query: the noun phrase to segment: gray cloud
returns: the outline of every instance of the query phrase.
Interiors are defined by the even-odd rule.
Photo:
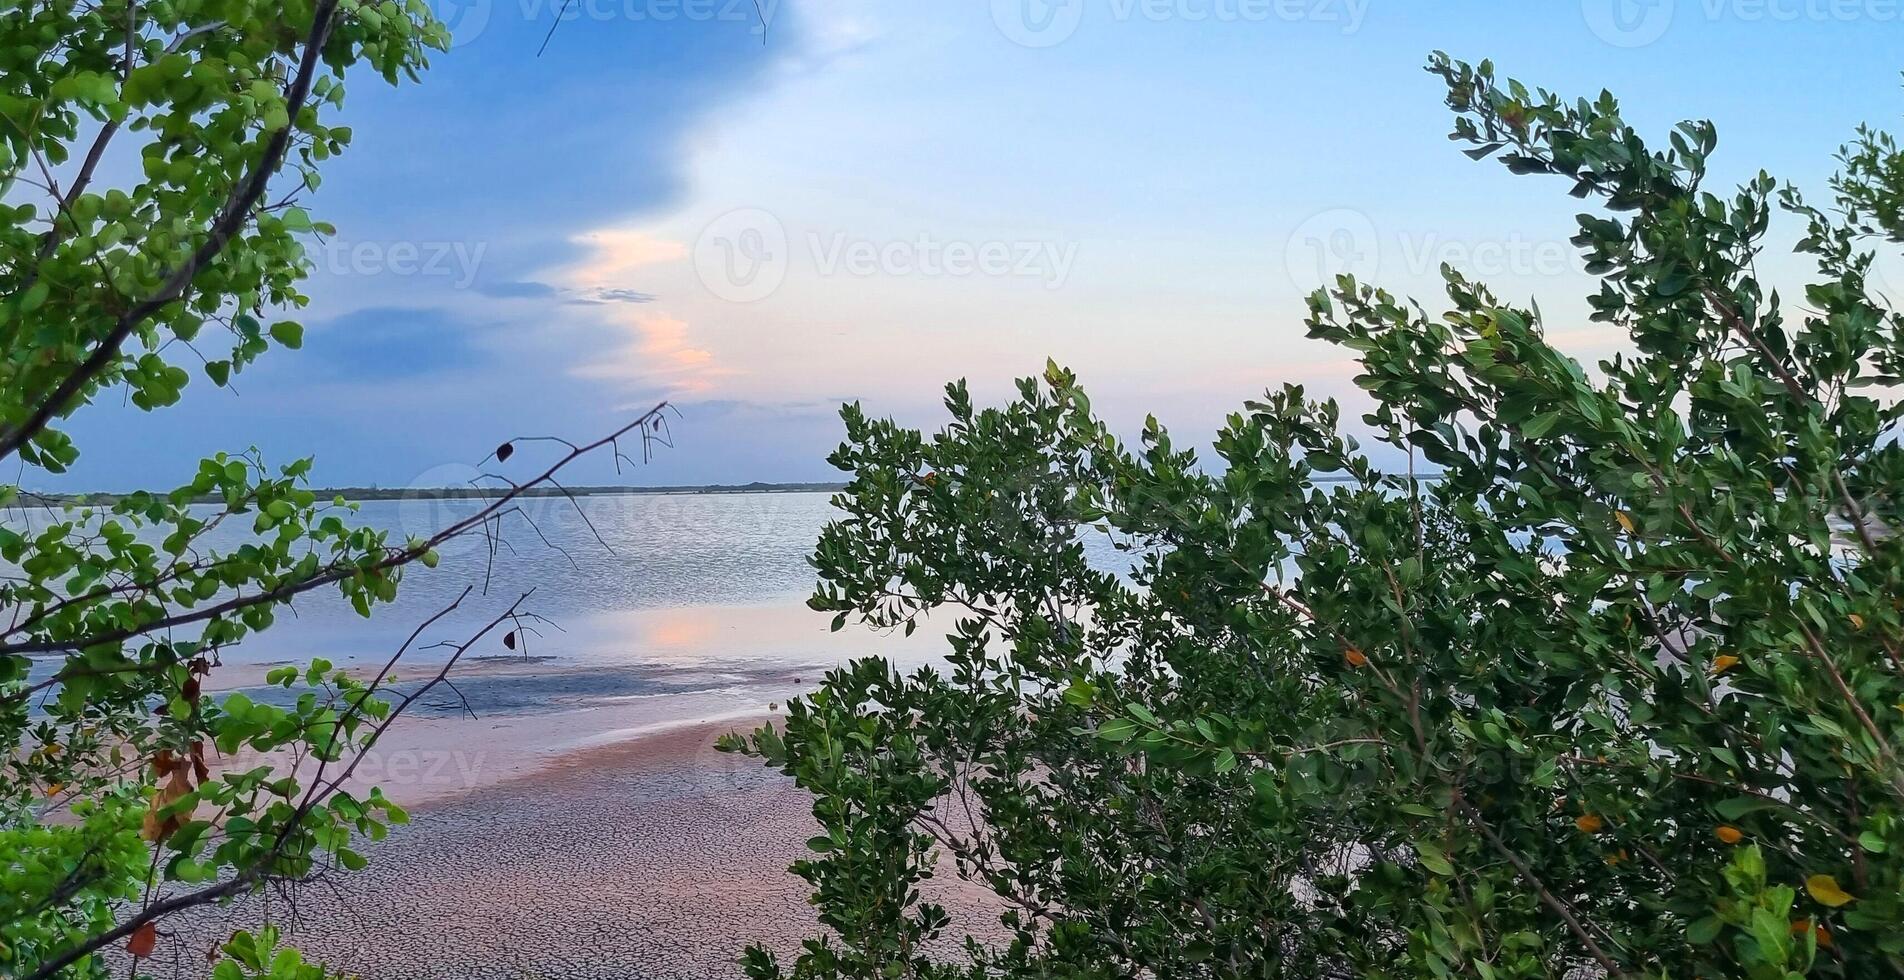
[[[475,288],[483,295],[498,298],[551,298],[562,292],[557,287],[541,282],[524,280],[481,283]]]

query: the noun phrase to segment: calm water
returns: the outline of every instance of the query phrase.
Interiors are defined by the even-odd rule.
[[[432,636],[463,638],[524,593],[534,591],[522,608],[551,620],[524,637],[528,653],[547,656],[616,659],[644,652],[631,646],[640,636],[617,638],[614,623],[636,613],[719,607],[799,607],[817,580],[806,560],[822,527],[835,513],[826,494],[627,495],[522,500],[522,513],[506,516],[494,543],[476,532],[443,546],[438,568],[408,570],[396,603],[363,620],[332,592],[306,594],[293,604],[297,619],[270,630],[243,656],[267,660],[393,649],[414,626],[453,600],[466,587],[474,589],[456,612],[432,629]],[[481,508],[480,502],[467,500],[362,502],[355,520],[401,535],[426,535]]]
[[[233,666],[326,658],[341,665],[367,667],[387,659],[419,625],[470,588],[461,605],[422,634],[405,663],[441,662],[447,652],[429,644],[461,642],[531,589],[520,610],[543,618],[524,622],[515,651],[503,647],[503,628],[489,634],[464,655],[473,675],[458,685],[478,704],[491,710],[569,703],[580,697],[634,697],[716,689],[764,671],[831,662],[888,647],[883,638],[861,636],[841,647],[828,632],[826,618],[803,607],[817,578],[806,560],[823,525],[836,514],[824,493],[774,494],[626,495],[525,500],[491,542],[478,532],[444,545],[438,567],[407,569],[397,600],[362,618],[329,586],[298,596],[270,628],[221,653],[223,663]],[[363,501],[346,522],[387,530],[394,540],[429,534],[481,508],[472,500]],[[226,551],[249,538],[250,520],[241,520],[205,536],[204,547]],[[483,676],[499,664],[483,660],[534,657],[538,676]],[[14,512],[8,525],[45,525],[45,513]],[[32,673],[41,675],[55,664],[43,660]],[[228,683],[248,675],[223,671]]]
[[[388,658],[418,626],[470,588],[460,607],[425,631],[404,661],[415,666],[443,660],[446,652],[429,644],[461,642],[531,590],[520,610],[544,618],[524,623],[516,650],[505,649],[500,628],[469,649],[456,684],[479,707],[509,712],[588,701],[732,689],[756,691],[767,677],[816,677],[820,668],[874,653],[912,664],[932,659],[944,648],[935,631],[926,628],[910,639],[856,628],[830,633],[828,616],[804,608],[818,578],[807,560],[823,526],[838,515],[826,493],[642,494],[525,500],[492,541],[475,532],[443,546],[438,568],[410,567],[395,601],[362,618],[330,587],[297,597],[271,628],[222,653],[224,665],[257,665],[322,658],[365,669]],[[426,536],[482,508],[472,500],[363,501],[345,520],[389,531],[393,540]],[[249,519],[207,535],[208,548],[229,549],[249,538]],[[1101,535],[1086,538],[1094,562],[1110,568],[1123,564]],[[46,520],[14,514],[9,523]],[[230,685],[243,674],[220,671]],[[513,669],[512,658],[535,670]]]

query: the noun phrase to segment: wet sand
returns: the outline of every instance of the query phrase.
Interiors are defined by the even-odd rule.
[[[371,860],[368,869],[245,896],[229,906],[194,909],[163,920],[154,956],[138,965],[140,974],[181,978],[210,976],[213,952],[236,930],[274,923],[308,958],[335,973],[372,978],[739,978],[736,959],[751,941],[787,954],[819,931],[804,883],[786,870],[816,832],[809,796],[754,759],[715,750],[717,736],[763,725],[787,696],[811,687],[818,669],[769,666],[737,670],[736,684],[624,696],[577,696],[535,713],[404,716],[366,756],[347,785],[356,793],[375,785],[407,808],[412,819],[382,842],[352,844]],[[460,679],[494,678],[516,685],[545,684],[579,670],[569,664],[482,663]],[[279,758],[244,756],[213,760],[216,769],[242,769]],[[107,950],[113,975],[131,975],[122,948]]]
[[[786,871],[813,832],[809,798],[755,762],[714,752],[711,740],[738,725],[717,723],[687,727],[569,754],[547,767],[415,807],[410,824],[368,849],[370,868],[286,893],[259,893],[224,909],[176,923],[148,966],[161,976],[200,976],[208,972],[206,954],[225,933],[270,919],[312,958],[334,970],[379,978],[690,978],[740,976],[735,959],[750,939],[790,949],[815,929],[805,885]]]
[[[639,632],[639,658],[566,650],[564,657],[474,657],[456,667],[457,694],[418,703],[365,758],[348,785],[355,792],[376,784],[413,817],[382,843],[355,846],[371,860],[367,870],[245,897],[225,909],[200,909],[166,921],[154,956],[140,970],[159,977],[204,977],[212,970],[207,956],[235,930],[273,922],[312,960],[342,974],[389,980],[413,978],[638,978],[642,980],[741,977],[737,959],[748,943],[759,942],[788,959],[819,929],[806,884],[786,870],[816,832],[809,796],[753,759],[716,752],[712,743],[723,732],[755,729],[792,695],[809,690],[842,654],[907,652],[909,645],[884,635],[828,634],[805,609],[793,631],[790,610],[726,608],[649,611],[616,618],[614,629]],[[982,891],[956,880],[949,865],[921,891],[956,912],[990,907]],[[219,688],[255,688],[269,664],[219,669]],[[214,765],[245,768],[267,760],[234,757]],[[433,671],[428,663],[412,663],[403,672],[416,679]],[[352,657],[346,668],[365,673],[375,665]]]
[[[367,850],[371,868],[287,893],[262,893],[173,925],[147,968],[160,976],[203,976],[209,972],[206,956],[224,934],[271,918],[308,954],[337,971],[390,980],[409,978],[710,978],[742,976],[735,960],[749,941],[789,954],[818,931],[805,884],[786,870],[816,831],[808,796],[753,760],[714,751],[712,741],[721,732],[755,727],[763,717],[683,726],[564,755],[539,768],[461,793],[441,794],[413,809],[412,823]],[[957,908],[976,909],[977,893],[947,874],[924,889],[929,899]]]

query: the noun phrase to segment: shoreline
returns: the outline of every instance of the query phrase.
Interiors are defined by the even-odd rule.
[[[342,973],[386,978],[664,978],[739,977],[738,957],[750,941],[788,952],[821,930],[807,901],[808,886],[787,871],[815,830],[808,796],[757,760],[713,751],[718,733],[756,726],[764,713],[749,722],[698,719],[609,744],[560,753],[541,768],[418,805],[408,826],[393,828],[388,840],[362,848],[370,867],[291,890],[251,893],[227,907],[198,909],[180,918],[144,967],[159,976],[200,977],[211,973],[209,954],[233,931],[272,921],[313,961]]]
[[[445,793],[417,803],[412,812],[421,813],[453,805],[481,794],[532,795],[572,788],[603,772],[614,772],[631,777],[682,768],[709,770],[757,768],[765,772],[766,765],[744,756],[720,752],[713,747],[716,738],[730,732],[749,732],[771,722],[777,723],[785,717],[779,712],[743,711],[730,715],[653,722],[638,729],[602,733],[591,738],[602,739],[549,752],[538,765],[496,781],[458,793]]]
[[[474,716],[458,713],[408,714],[388,729],[376,745],[366,750],[342,787],[360,796],[375,786],[396,804],[413,811],[447,806],[484,792],[521,792],[526,781],[541,780],[553,786],[575,772],[610,767],[633,774],[661,768],[691,767],[711,772],[733,769],[735,757],[715,752],[713,738],[729,730],[751,730],[779,715],[778,708],[807,687],[792,670],[757,673],[732,683],[681,690],[656,690],[624,695],[592,695],[560,700],[536,710],[488,711]],[[600,676],[589,671],[564,671],[554,674],[501,674],[488,679],[514,688],[542,680]],[[283,756],[243,754],[212,760],[214,771],[243,770],[264,762],[285,765]]]
[[[836,493],[845,489],[846,484],[826,482],[754,482],[743,484],[673,485],[661,486],[611,485],[555,487],[523,487],[514,492],[514,498],[572,498],[606,496]],[[311,488],[319,499],[340,498],[348,502],[469,499],[478,500],[498,499],[510,493],[508,488],[447,486],[403,488],[356,487]],[[33,504],[51,506],[86,506],[109,505],[130,497],[138,491],[99,491],[53,492],[21,491],[23,497],[31,497]],[[224,498],[214,493],[192,497],[191,504],[224,504]]]
[[[743,977],[738,958],[750,943],[759,943],[787,961],[808,939],[825,934],[810,903],[811,888],[788,868],[811,854],[805,843],[818,832],[810,795],[757,759],[714,750],[714,739],[725,731],[750,730],[774,714],[760,711],[743,717],[686,720],[610,743],[555,753],[535,769],[424,802],[383,842],[360,847],[370,863],[366,870],[244,895],[229,906],[200,908],[176,918],[143,968],[160,977],[208,977],[216,948],[234,931],[272,922],[313,961],[334,972],[393,980],[457,977],[463,980],[597,980],[604,977],[680,980]],[[984,886],[960,880],[942,852],[939,872],[920,884],[921,898],[946,907],[954,921],[934,947],[956,960],[962,935],[1005,939],[996,918],[1005,908]]]

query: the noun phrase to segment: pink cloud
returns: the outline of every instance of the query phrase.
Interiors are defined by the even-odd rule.
[[[591,231],[575,236],[571,241],[590,247],[593,251],[584,261],[564,271],[563,278],[576,288],[638,288],[635,271],[645,266],[684,260],[688,255],[687,247],[681,243],[658,238],[637,230],[609,228]]]
[[[614,318],[616,325],[628,338],[618,351],[578,366],[574,372],[578,377],[639,380],[647,384],[662,383],[674,391],[701,394],[712,389],[716,380],[735,373],[716,366],[712,352],[692,345],[689,323],[665,314],[624,314]]]

